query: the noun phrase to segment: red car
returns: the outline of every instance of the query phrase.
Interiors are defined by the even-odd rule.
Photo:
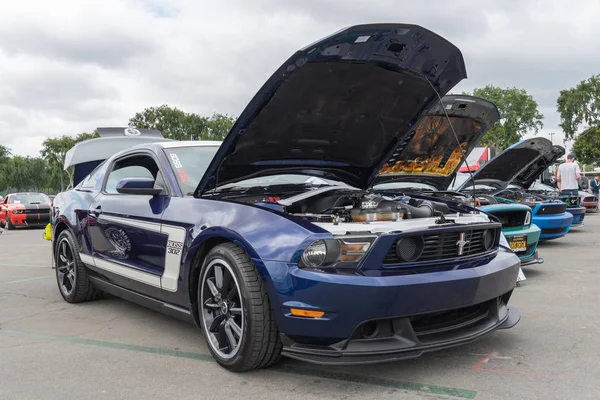
[[[581,199],[581,206],[585,207],[587,212],[596,212],[600,211],[599,209],[598,198],[593,194],[583,191],[579,190],[579,196]]]
[[[0,226],[4,227],[8,230],[12,230],[16,227],[31,226],[46,226],[50,221],[50,215],[51,201],[49,197],[42,193],[14,193],[6,195],[0,203]]]

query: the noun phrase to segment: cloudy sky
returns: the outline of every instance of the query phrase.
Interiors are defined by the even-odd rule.
[[[300,1],[270,0],[209,1],[199,0],[88,0],[18,1],[0,0],[0,143],[12,148],[15,154],[37,156],[44,138],[90,131],[99,126],[124,126],[135,112],[149,106],[167,104],[208,116],[215,112],[237,115],[269,75],[297,49],[348,25],[373,22],[402,22],[419,24],[447,38],[463,51],[469,77],[452,91],[459,92],[488,84],[525,88],[538,102],[545,117],[542,136],[555,131],[554,142],[562,142],[555,101],[561,89],[568,88],[600,71],[600,54],[597,50],[600,27],[597,23],[600,7],[599,1],[465,0],[417,2],[400,0],[304,0]]]

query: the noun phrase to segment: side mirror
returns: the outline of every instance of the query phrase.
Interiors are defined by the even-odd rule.
[[[163,188],[159,187],[155,187],[155,180],[151,178],[139,177],[134,178],[125,178],[120,180],[117,185],[116,191],[121,194],[146,195],[151,195],[153,196],[161,194],[163,192]]]

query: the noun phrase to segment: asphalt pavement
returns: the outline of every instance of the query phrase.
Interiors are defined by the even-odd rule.
[[[0,235],[0,400],[42,399],[47,400],[89,399],[286,399],[498,399],[599,399],[597,384],[600,380],[600,305],[600,215],[587,214],[585,226],[560,239],[540,245],[540,253],[546,263],[524,269],[527,280],[516,289],[510,304],[521,311],[522,319],[513,329],[496,332],[471,344],[428,354],[416,359],[394,363],[351,367],[326,367],[285,359],[273,368],[241,374],[228,372],[213,362],[198,328],[117,298],[106,296],[98,301],[74,305],[64,302],[59,294],[51,264],[49,244],[42,239],[42,229],[6,231]]]

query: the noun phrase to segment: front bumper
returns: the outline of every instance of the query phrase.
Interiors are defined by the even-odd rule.
[[[541,230],[536,224],[531,224],[529,227],[520,229],[514,228],[506,228],[501,230],[512,248],[514,243],[513,240],[519,237],[526,236],[526,247],[525,251],[515,251],[516,249],[512,249],[521,260],[522,265],[537,263],[542,263],[543,259],[538,257],[537,247],[541,234]]]
[[[390,362],[419,357],[424,353],[453,347],[469,343],[497,329],[506,329],[511,328],[518,323],[521,317],[520,312],[503,304],[501,299],[494,299],[480,306],[480,313],[473,312],[471,320],[465,319],[464,326],[441,327],[437,329],[415,331],[413,322],[410,316],[378,321],[369,321],[375,328],[367,332],[374,337],[365,337],[361,332],[357,331],[352,338],[338,342],[328,346],[317,346],[298,343],[285,334],[281,334],[283,345],[282,355],[307,362],[325,365],[345,365]],[[379,327],[384,327],[386,336],[377,336]]]
[[[576,207],[572,208],[567,208],[568,212],[573,215],[573,221],[572,219],[571,229],[578,227],[580,227],[584,225],[584,220],[586,212],[586,208],[584,207]]]
[[[520,263],[519,258],[509,250],[501,248],[494,259],[482,266],[448,271],[405,275],[365,276],[319,273],[287,266],[289,273],[273,281],[269,291],[284,345],[283,354],[290,357],[323,364],[347,364],[389,361],[418,356],[424,352],[455,346],[472,341],[496,329],[512,327],[520,320],[518,312],[506,306],[516,284]],[[291,315],[290,308],[325,311],[324,315],[318,319]],[[283,266],[274,262],[265,264],[272,279],[283,271]],[[364,336],[365,331],[376,331],[375,336]]]
[[[40,214],[37,213],[33,214],[11,214],[10,217],[11,224],[16,227],[33,227],[46,226],[50,221],[49,214]]]
[[[545,240],[557,239],[566,235],[570,229],[573,219],[573,215],[568,212],[565,212],[560,214],[542,215],[533,214],[532,223],[538,226],[541,230],[540,241]]]

